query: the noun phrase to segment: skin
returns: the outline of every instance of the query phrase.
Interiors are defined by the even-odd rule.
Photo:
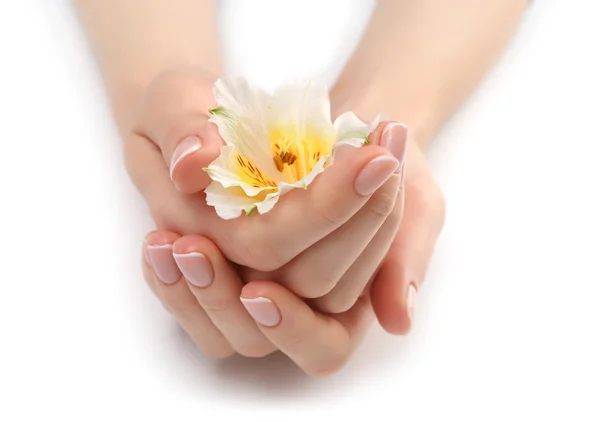
[[[215,158],[222,142],[214,126],[208,123],[206,111],[213,107],[210,90],[214,80],[221,72],[214,3],[207,0],[104,0],[76,0],[77,8],[104,76],[118,126],[123,137],[127,169],[149,207],[159,230],[148,235],[143,246],[165,245],[204,253],[213,267],[216,282],[200,290],[183,279],[168,285],[159,280],[148,258],[143,265],[147,283],[207,356],[223,357],[235,353],[258,357],[279,349],[289,356],[306,372],[313,375],[331,374],[346,362],[374,317],[391,334],[405,334],[411,329],[410,285],[417,291],[423,280],[444,220],[444,198],[428,168],[424,152],[453,111],[464,101],[495,61],[513,33],[526,6],[525,0],[458,0],[450,2],[438,0],[380,1],[362,40],[331,92],[333,116],[352,110],[366,122],[382,111],[409,126],[406,153],[401,171],[393,175],[370,196],[358,196],[352,186],[361,170],[374,157],[393,155],[393,149],[380,147],[385,124],[373,133],[374,145],[346,154],[343,166],[334,166],[305,191],[291,192],[268,215],[223,222],[204,203],[200,192],[209,180],[199,170]],[[281,321],[274,328],[255,323],[241,305],[239,298],[266,297],[276,305]],[[178,144],[191,134],[200,137],[204,146],[170,169],[172,156]],[[320,272],[322,256],[342,264]],[[353,233],[364,233],[362,238],[349,240]],[[321,205],[308,208],[307,203]]]

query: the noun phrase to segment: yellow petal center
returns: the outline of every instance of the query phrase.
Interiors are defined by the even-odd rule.
[[[253,165],[250,161],[238,153],[236,155],[237,172],[243,182],[257,188],[262,188],[269,187],[274,188],[271,190],[277,190],[277,183],[264,175],[257,166]]]
[[[291,184],[298,182],[309,174],[322,157],[330,154],[333,143],[334,142],[316,131],[309,132],[304,135],[299,135],[297,129],[275,128],[269,134],[273,161],[277,169],[281,174],[284,181]],[[257,188],[265,188],[269,191],[277,191],[278,183],[263,172],[258,167],[245,157],[237,152],[236,157],[236,170],[243,182]]]
[[[307,133],[303,135],[298,134],[296,130],[283,128],[271,131],[270,135],[271,147],[273,155],[273,160],[277,168],[283,175],[286,182],[290,183],[294,183],[302,179],[310,173],[321,157],[329,154],[333,143],[320,134],[316,133]]]

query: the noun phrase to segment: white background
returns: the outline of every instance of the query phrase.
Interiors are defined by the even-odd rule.
[[[0,420],[141,420],[211,420],[236,415],[244,420],[321,420],[386,413],[382,420],[539,420],[600,421],[600,65],[600,3],[592,0],[536,1],[502,62],[444,131],[431,152],[432,164],[448,198],[448,220],[426,284],[420,292],[416,328],[408,338],[394,338],[375,328],[352,362],[340,374],[325,380],[306,379],[281,355],[261,360],[236,358],[216,363],[203,359],[145,287],[139,269],[139,243],[152,225],[141,200],[123,170],[117,137],[92,57],[65,2],[0,0],[0,284]],[[270,87],[293,76],[314,76],[331,83],[368,18],[372,1],[241,1],[223,1],[222,20],[228,67]],[[295,17],[282,19],[268,18],[267,13]]]

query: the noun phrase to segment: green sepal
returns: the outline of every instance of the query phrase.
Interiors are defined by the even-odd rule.
[[[257,206],[256,205],[254,206],[248,211],[249,210],[244,210],[246,216],[249,216],[257,210]]]

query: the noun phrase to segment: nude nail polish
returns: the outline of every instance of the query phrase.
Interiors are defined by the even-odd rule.
[[[370,161],[361,171],[356,178],[354,183],[354,187],[357,194],[363,196],[367,196],[372,194],[380,187],[399,169],[400,165],[399,161],[395,158],[390,156],[379,156]]]
[[[180,279],[181,274],[173,256],[172,250],[173,246],[169,243],[164,245],[148,245],[147,248],[149,258],[155,273],[159,280],[166,284],[174,284]]]
[[[212,266],[207,257],[203,254],[199,252],[190,252],[192,253],[180,254],[173,253],[173,255],[178,266],[186,279],[195,286],[200,287],[207,287],[212,284],[214,278],[214,274]]]
[[[173,181],[173,172],[179,164],[183,159],[197,151],[202,147],[202,143],[199,137],[195,136],[190,136],[178,144],[173,153],[170,166],[170,176]]]
[[[406,125],[399,123],[392,123],[387,125],[383,132],[381,145],[389,151],[399,161],[400,165],[398,172],[403,167],[406,155],[408,142],[407,141],[408,129]]]
[[[260,324],[269,327],[273,327],[277,325],[281,322],[281,316],[279,310],[273,302],[269,299],[264,297],[248,298],[241,297],[240,300],[254,320]]]

